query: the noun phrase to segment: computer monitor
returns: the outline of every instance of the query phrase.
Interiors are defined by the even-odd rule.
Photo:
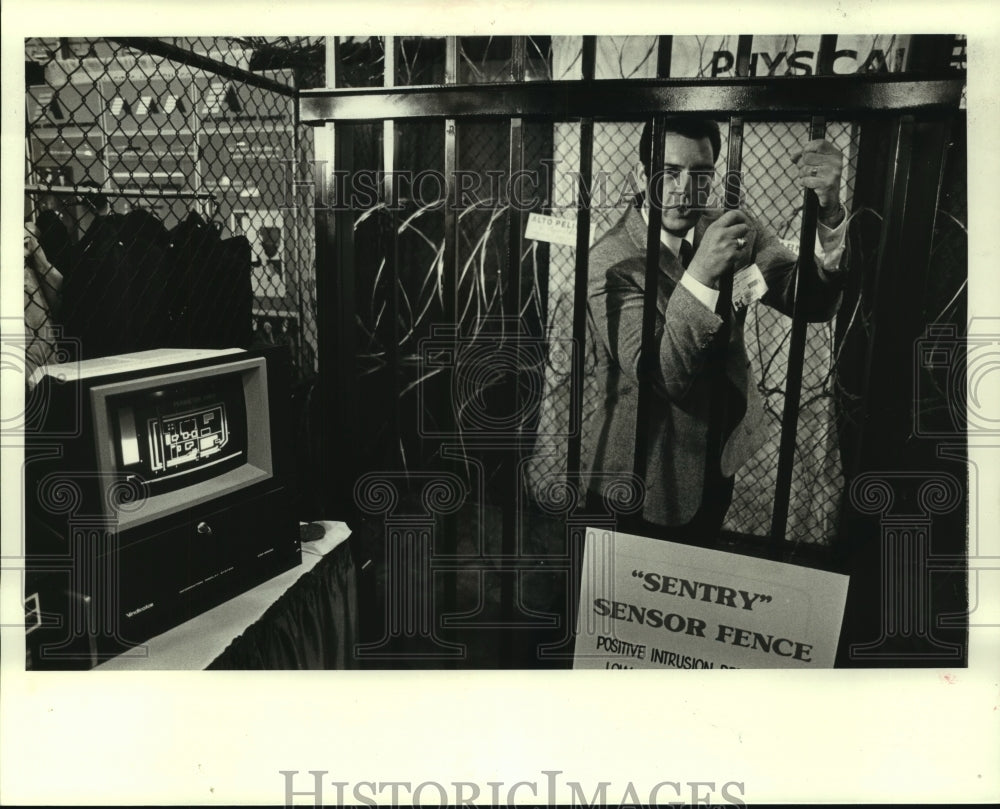
[[[106,657],[161,632],[299,563],[301,559],[291,492],[290,372],[286,346],[253,350],[156,350],[40,368],[35,372],[32,399],[41,403],[39,424],[27,434],[25,474],[27,595],[42,600],[63,630],[47,626],[46,647],[35,656],[58,668],[62,655],[79,665],[80,649],[98,647],[98,657]],[[92,613],[85,622],[69,614],[82,604]]]

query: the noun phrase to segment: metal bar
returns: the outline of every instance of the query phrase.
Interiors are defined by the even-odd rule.
[[[380,218],[381,241],[384,253],[386,281],[389,287],[389,303],[391,315],[388,344],[386,348],[387,368],[392,384],[392,433],[393,445],[390,452],[394,456],[398,453],[400,463],[405,467],[405,455],[402,443],[400,405],[400,394],[401,388],[399,350],[400,287],[398,236],[395,213],[397,206],[396,168],[398,155],[398,141],[395,121],[386,119],[383,123],[382,159],[383,177],[382,199],[386,207]],[[395,88],[396,38],[388,34],[383,41],[383,86],[388,89]]]
[[[326,36],[324,44],[325,78],[325,83],[328,88],[336,88],[337,84],[338,68],[341,60],[339,36]]]
[[[217,198],[210,192],[196,192],[174,191],[167,189],[159,189],[147,191],[142,189],[108,189],[103,187],[85,186],[49,186],[39,185],[24,185],[24,193],[82,196],[93,196],[98,195],[118,197],[146,198],[153,197],[206,200],[213,201]]]
[[[729,210],[735,210],[740,207],[742,192],[742,156],[744,137],[744,120],[740,117],[735,116],[730,119],[729,128],[727,163],[727,171],[724,184],[724,209]]]
[[[659,36],[657,46],[657,78],[666,78],[670,76],[672,60],[672,36]]]
[[[383,42],[383,87],[387,89],[391,89],[396,87],[396,59],[397,37],[390,35],[382,36]]]
[[[514,638],[516,585],[519,580],[519,572],[507,568],[509,561],[517,559],[520,550],[517,546],[517,513],[514,506],[521,483],[519,476],[521,471],[521,430],[519,426],[516,434],[505,437],[512,447],[506,461],[510,464],[506,479],[511,487],[503,508],[501,552],[504,560],[500,588],[501,614],[506,626],[501,635],[501,659],[511,664]],[[505,308],[504,315],[515,330],[511,338],[515,360],[510,386],[510,414],[520,413],[520,377],[517,364],[520,353],[519,315],[521,306],[521,258],[523,251],[523,214],[511,198],[507,219],[508,237],[507,286],[504,297]],[[519,177],[524,167],[524,122],[516,117],[510,119],[508,181],[513,182],[513,177]],[[524,36],[514,36],[511,40],[511,80],[518,83],[524,82],[526,63],[526,41]]]
[[[586,118],[580,122],[580,152],[576,231],[573,305],[571,382],[570,399],[570,434],[567,453],[567,479],[570,485],[580,485],[580,475],[584,381],[584,361],[586,350],[586,321],[589,266],[590,216],[591,193],[593,173],[593,149],[594,123],[592,119]],[[593,81],[595,71],[596,36],[584,36],[582,56],[583,81]]]
[[[790,493],[795,451],[807,330],[807,323],[802,313],[801,297],[810,277],[816,272],[814,255],[818,215],[818,199],[814,192],[806,191],[803,195],[803,201],[798,260],[794,285],[793,319],[788,354],[788,362],[775,488],[775,497],[770,532],[773,556],[780,557],[784,543],[790,502]],[[819,116],[813,118],[810,127],[810,139],[822,139],[825,135],[825,119]]]
[[[522,304],[521,273],[521,257],[523,253],[524,214],[515,203],[515,199],[510,199],[507,219],[508,253],[507,271],[508,275],[504,299],[504,318],[518,318]],[[524,169],[524,122],[519,118],[512,118],[510,122],[508,176],[508,181],[512,182],[514,177],[520,176]],[[513,408],[510,413],[519,412],[519,402],[517,398],[517,380],[515,378]],[[514,342],[516,348],[518,335],[515,331]]]
[[[640,120],[656,113],[703,115],[738,112],[746,119],[776,120],[820,114],[835,118],[865,119],[903,111],[941,112],[958,109],[964,79],[951,72],[941,76],[929,75],[918,80],[902,74],[863,74],[839,76],[779,77],[720,79],[658,79],[585,82],[575,81],[533,82],[455,86],[300,90],[299,95],[302,123],[417,118],[539,117],[548,120],[566,120],[583,117],[614,120]]]
[[[444,323],[454,327],[452,335],[452,350],[454,356],[458,346],[458,286],[459,268],[458,245],[458,219],[455,201],[455,174],[458,168],[458,150],[457,125],[454,119],[445,119],[444,124],[444,175],[445,179],[444,232],[442,263],[443,306],[442,317]],[[445,554],[451,560],[458,554],[458,520],[453,512],[443,517],[442,528],[444,535],[442,546]],[[443,571],[444,581],[443,614],[455,613],[457,606],[457,571],[453,569]],[[458,49],[456,36],[447,36],[446,41],[445,66],[445,83],[456,83],[458,74]],[[440,417],[454,428],[456,422],[453,417],[456,403],[450,398],[445,398]],[[452,459],[446,459],[447,471],[457,471],[458,464]]]
[[[332,476],[340,485],[340,494],[353,509],[353,477],[358,471],[358,408],[357,337],[355,329],[356,293],[354,234],[354,212],[346,206],[338,206],[328,238],[332,237],[332,264],[320,264],[317,281],[330,275],[325,286],[332,288],[335,315],[329,339],[335,341],[333,346],[324,345],[325,350],[321,352],[321,380],[334,388],[323,398],[330,408],[324,411],[337,413],[335,441],[339,444],[338,451],[329,458],[335,470]],[[351,126],[338,126],[334,143],[335,152],[334,169],[344,173],[344,189],[350,188],[354,172],[354,132]]]
[[[393,445],[390,451],[405,468],[405,451],[403,447],[400,407],[401,381],[400,374],[400,288],[398,231],[396,214],[398,198],[395,170],[398,156],[398,141],[395,122],[386,120],[383,124],[383,158],[384,180],[382,192],[385,208],[380,218],[380,235],[384,253],[386,282],[388,286],[389,303],[391,318],[388,341],[386,347],[387,371],[391,378],[393,403],[392,412],[392,433]],[[390,80],[391,65],[387,58],[386,65],[386,81]]]
[[[594,81],[596,72],[596,36],[590,35],[582,36],[581,53],[581,77],[583,81]],[[661,45],[664,38],[661,37]]]
[[[651,128],[651,150],[650,173],[646,195],[649,203],[647,236],[642,328],[638,369],[639,393],[636,411],[636,426],[633,472],[641,479],[645,481],[648,459],[648,435],[647,426],[653,392],[652,385],[658,362],[657,350],[654,344],[660,249],[660,235],[662,219],[664,143],[664,116],[658,115],[653,118]]]
[[[338,274],[340,248],[336,227],[345,215],[329,209],[329,195],[336,192],[332,182],[339,155],[335,147],[339,136],[334,123],[326,123],[315,132],[314,144],[319,198],[315,207],[316,253],[315,260],[317,365],[318,375],[317,388],[321,412],[335,414],[339,422],[344,413],[339,375],[341,367],[339,330],[340,306]],[[346,500],[344,489],[346,476],[337,463],[330,469],[325,469],[333,483],[326,491],[322,507],[327,518],[348,513],[350,505]],[[320,458],[335,459],[344,449],[344,438],[323,419],[319,427]],[[337,66],[335,36],[325,38],[324,83],[335,87]],[[363,598],[366,591],[361,587],[359,578],[359,597]]]
[[[511,75],[511,81],[519,83],[525,81],[526,65],[527,58],[526,51],[526,36],[512,36]]]
[[[818,199],[814,191],[804,190],[802,212],[797,265],[795,271],[793,312],[787,364],[787,372],[775,488],[775,498],[770,529],[771,553],[774,558],[781,558],[785,543],[800,405],[807,325],[803,311],[803,298],[816,274],[815,249],[818,215]],[[836,37],[823,36],[816,62],[819,67],[832,67],[835,54]],[[811,140],[823,139],[826,133],[826,119],[818,114],[811,119],[809,136]]]
[[[520,356],[519,314],[521,305],[521,256],[523,252],[523,215],[511,199],[507,219],[507,285],[504,291],[504,333],[501,340],[511,342],[514,366],[510,373],[508,398],[510,415],[520,413],[520,376],[517,366]],[[508,487],[502,517],[501,553],[504,563],[517,557],[517,513],[514,506],[521,483],[519,476],[521,472],[521,429],[519,425],[516,430],[499,437],[510,447],[504,462],[507,467],[504,486]],[[512,657],[515,610],[514,597],[518,574],[505,568],[500,585],[500,611],[506,627],[501,636],[501,659],[510,662]],[[524,165],[524,124],[520,118],[510,118],[508,180],[518,176]],[[513,328],[513,334],[507,335],[507,328]]]
[[[353,128],[328,123],[317,132],[314,143],[319,197],[315,210],[316,226],[316,313],[318,388],[322,418],[319,423],[320,471],[332,485],[322,487],[323,497],[321,507],[327,519],[354,520],[357,514],[352,476],[357,474],[358,450],[354,426],[357,410],[356,335],[354,329],[355,287],[352,214],[346,210],[333,210],[329,207],[331,196],[340,192],[334,185],[337,167],[351,173],[353,169]],[[349,548],[354,563],[359,613],[358,640],[363,641],[381,630],[375,625],[378,606],[374,570],[369,552],[360,542],[352,541]],[[325,83],[335,85],[339,63],[335,35],[325,38]]]
[[[752,54],[753,35],[739,35],[737,42],[737,48],[735,62],[735,75],[738,77],[746,77],[750,75],[750,66]]]
[[[729,413],[728,379],[726,374],[727,356],[733,328],[732,303],[733,275],[729,272],[719,280],[719,293],[715,311],[722,321],[710,350],[711,390],[704,473],[704,490],[714,489],[722,479],[721,462]],[[732,117],[729,122],[727,165],[724,189],[724,208],[728,211],[739,209],[742,195],[742,158],[744,138],[744,121],[738,117]],[[718,537],[704,537],[713,540]]]
[[[446,36],[446,43],[444,84],[456,84],[458,75],[458,40],[457,36]]]
[[[821,35],[819,47],[817,52],[816,73],[819,75],[832,75],[834,72],[833,66],[836,56],[836,48],[838,36],[836,34],[830,35]]]
[[[156,38],[146,37],[110,37],[110,41],[117,42],[145,53],[159,56],[245,84],[254,86],[297,99],[299,90],[263,76],[210,58],[179,47]]]
[[[880,219],[866,213],[886,211],[886,188],[891,179],[885,168],[893,166],[894,133],[897,127],[887,120],[866,123],[859,131],[851,215],[857,215],[850,228],[848,265],[852,270],[845,286],[842,308],[846,311],[858,311],[856,318],[837,318],[836,350],[844,358],[852,358],[839,364],[838,373],[840,386],[849,394],[840,404],[839,420],[844,424],[839,434],[845,481],[851,481],[858,472],[857,443],[854,439],[859,435],[862,422],[861,395],[864,388],[865,359],[871,352],[871,344],[862,328],[856,328],[853,324],[871,322],[873,294],[872,282],[876,275],[879,245],[884,237]],[[852,539],[839,530],[838,541],[843,546]],[[839,521],[842,530],[846,524],[844,520]]]
[[[304,275],[309,269],[300,252],[304,249],[299,236],[303,213],[301,204],[295,203],[293,211],[293,229],[297,236],[295,242],[295,268],[293,272],[296,303],[296,315],[298,324],[297,355],[295,362],[300,371],[300,375],[307,375],[306,368],[307,349],[306,332],[304,313]],[[299,170],[303,140],[303,131],[299,124],[299,109],[296,103],[293,112],[292,145],[293,162],[291,167],[292,179],[292,189],[296,187],[295,180]],[[303,72],[301,68],[295,68],[293,75],[296,88],[301,87],[303,83]],[[199,166],[200,162],[195,154],[195,167]],[[314,196],[313,209],[317,205]],[[202,181],[199,175],[198,184]],[[197,138],[194,143],[197,147]]]

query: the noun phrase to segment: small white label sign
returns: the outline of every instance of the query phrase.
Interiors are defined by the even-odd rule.
[[[587,528],[576,638],[574,668],[713,668],[830,668],[834,665],[849,580],[846,576],[772,561],[608,531]]]
[[[570,219],[560,217],[550,216],[532,212],[529,216],[525,231],[525,238],[568,246],[572,247],[576,245],[576,218]]]

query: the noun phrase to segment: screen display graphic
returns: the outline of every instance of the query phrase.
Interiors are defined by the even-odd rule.
[[[160,492],[226,471],[246,461],[247,445],[246,406],[240,374],[231,374],[133,392],[115,397],[110,407],[116,441],[115,454],[121,472],[135,475]]]
[[[201,410],[174,416],[148,419],[147,430],[152,470],[159,471],[185,466],[217,455],[225,449],[228,441],[228,433],[225,403],[220,403]]]

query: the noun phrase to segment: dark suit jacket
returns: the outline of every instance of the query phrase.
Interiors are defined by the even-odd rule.
[[[705,479],[713,364],[718,371],[719,354],[712,352],[723,320],[678,283],[683,271],[678,258],[660,244],[655,341],[659,359],[652,382],[654,394],[646,439],[648,447],[644,519],[663,525],[684,525],[700,506]],[[631,476],[633,470],[647,227],[639,211],[631,206],[619,222],[590,249],[588,305],[591,335],[595,338],[600,403],[583,427],[582,466],[589,488],[596,493],[617,475]],[[746,309],[733,312],[729,341],[724,353],[725,372],[745,406],[745,413],[725,441],[720,460],[721,475],[732,477],[766,438],[761,399],[751,380],[743,333]],[[757,263],[768,285],[763,302],[791,315],[795,258],[771,232],[754,222],[736,267]],[[839,273],[819,270],[817,283],[809,284],[804,314],[810,322],[829,320],[835,313],[840,299]],[[694,228],[694,247],[696,252],[708,223],[703,220]]]

